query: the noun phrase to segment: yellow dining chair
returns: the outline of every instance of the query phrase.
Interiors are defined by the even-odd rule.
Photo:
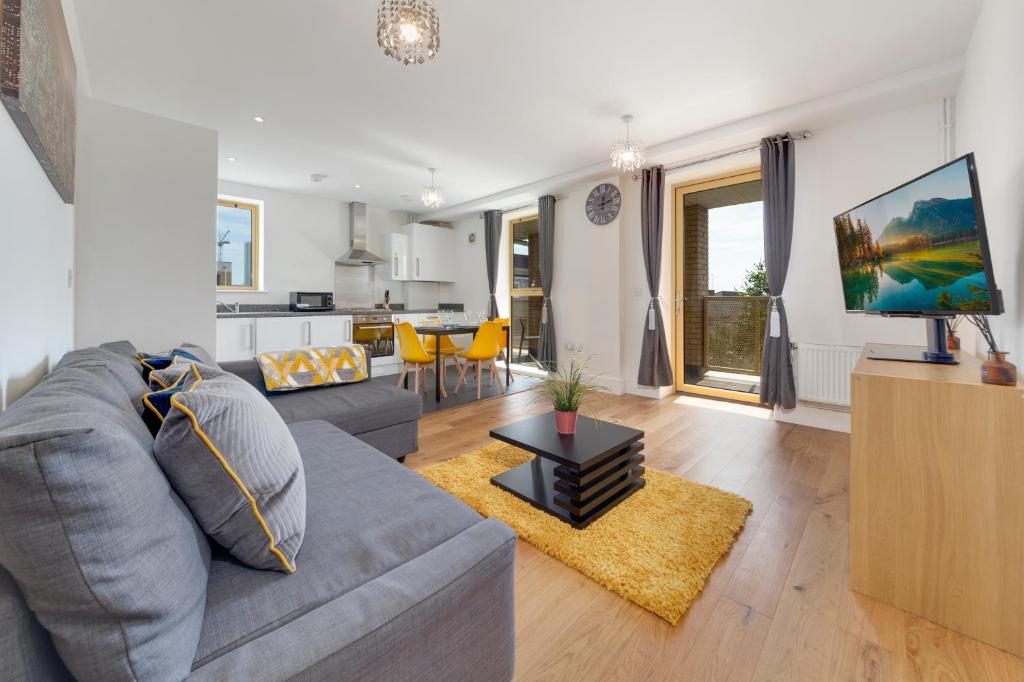
[[[462,347],[455,345],[450,336],[446,335],[440,337],[440,353],[442,357],[441,363],[442,369],[446,376],[447,369],[450,359],[455,365],[456,369],[460,369],[460,364],[458,360],[458,353],[462,350]],[[424,336],[424,349],[429,355],[434,356],[437,354],[437,336],[429,334]]]
[[[481,398],[482,376],[484,364],[496,369],[495,359],[499,351],[499,339],[501,327],[493,321],[488,321],[481,324],[473,341],[469,348],[458,355],[466,361],[461,368],[455,390],[456,394],[465,381],[465,376],[471,362],[476,364],[477,399]],[[500,391],[504,394],[504,384],[499,382]]]
[[[397,339],[400,345],[403,367],[397,386],[401,388],[410,368],[414,373],[414,392],[420,393],[420,377],[423,376],[423,390],[426,391],[426,370],[435,368],[435,356],[427,353],[413,327],[409,322],[403,322],[395,325]],[[448,397],[442,376],[434,378],[439,382],[442,396]]]
[[[511,318],[495,318],[493,321],[501,327],[499,338],[499,351],[496,359],[508,362],[511,362],[511,358],[505,358],[505,351],[507,347],[509,330],[504,327],[510,327],[511,323]],[[492,386],[496,378],[501,382],[501,378],[496,365],[493,365],[490,372],[490,381]],[[511,382],[515,381],[514,375],[510,374]]]

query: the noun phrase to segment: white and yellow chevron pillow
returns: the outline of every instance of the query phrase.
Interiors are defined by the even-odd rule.
[[[287,351],[259,354],[257,358],[263,375],[267,391],[272,392],[290,391],[313,387],[361,382],[368,377],[367,365],[368,359],[364,347],[356,344],[317,348],[310,347]]]

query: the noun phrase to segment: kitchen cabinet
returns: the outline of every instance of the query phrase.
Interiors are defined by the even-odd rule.
[[[216,361],[221,362],[227,362],[251,359],[255,356],[256,340],[256,318],[218,318],[216,326]]]
[[[262,318],[218,318],[217,323],[217,361],[230,361],[251,359],[260,353],[281,351],[310,346],[323,347],[352,342],[352,316],[337,316],[331,315],[309,316],[294,316]]]
[[[410,255],[410,235],[402,233],[391,233],[384,236],[384,249],[381,255],[388,262],[376,266],[374,270],[375,276],[387,281],[406,281],[410,279],[409,259]]]
[[[454,272],[452,255],[454,248],[454,232],[450,229],[426,224],[412,223],[405,228],[409,236],[409,280],[416,281],[449,282],[454,281]]]
[[[310,345],[311,323],[312,318],[304,316],[261,318],[257,320],[257,338],[256,349],[257,353],[285,351]]]

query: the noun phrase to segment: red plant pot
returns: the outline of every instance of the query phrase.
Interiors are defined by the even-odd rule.
[[[578,412],[564,412],[555,410],[556,431],[561,435],[571,435],[575,434]]]

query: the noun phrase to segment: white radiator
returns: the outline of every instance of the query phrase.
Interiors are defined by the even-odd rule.
[[[831,409],[848,409],[850,405],[850,375],[862,351],[861,347],[839,346],[798,343],[796,355],[796,387],[798,400],[810,404]]]

